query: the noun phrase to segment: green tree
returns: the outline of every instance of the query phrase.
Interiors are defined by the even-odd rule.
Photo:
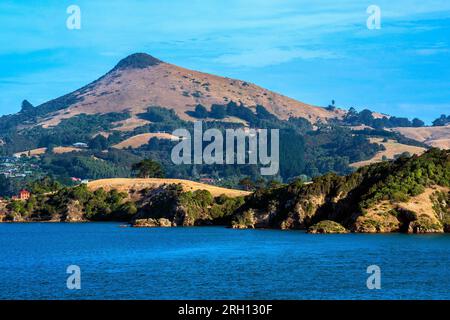
[[[450,122],[450,115],[448,116],[447,116],[444,114],[441,115],[441,116],[432,122],[433,126],[445,126],[449,124]]]
[[[34,110],[34,106],[27,100],[23,100],[21,108],[21,112],[32,112]]]
[[[195,112],[194,112],[196,117],[199,118],[207,118],[208,116],[208,112],[206,108],[203,105],[199,104],[195,107]]]
[[[136,175],[141,178],[160,178],[164,177],[164,173],[163,169],[159,163],[151,159],[147,159],[133,165],[132,168],[133,171],[136,172]]]
[[[89,142],[89,148],[95,150],[104,150],[108,148],[109,144],[109,140],[102,135],[100,134],[96,136],[91,140]]]
[[[211,108],[210,116],[213,118],[218,119],[224,119],[227,115],[226,107],[225,106],[213,104]]]
[[[412,126],[415,127],[422,127],[426,124],[423,121],[417,118],[414,118],[412,121]]]
[[[59,190],[62,189],[62,185],[58,181],[54,180],[50,177],[47,176],[38,180],[33,181],[27,184],[27,189],[33,194],[42,194],[54,192]]]

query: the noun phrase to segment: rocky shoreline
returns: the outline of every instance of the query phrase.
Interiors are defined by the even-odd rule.
[[[394,233],[401,234],[406,233],[398,230],[394,231],[352,231],[348,230],[338,223],[332,221],[333,225],[325,225],[331,221],[323,221],[324,224],[319,223],[307,229],[277,229],[283,231],[303,231],[309,234],[347,234],[354,233],[377,234],[390,234]],[[172,222],[163,218],[157,219],[153,219],[140,219],[132,223],[126,223],[121,225],[122,227],[143,228],[157,228],[194,227],[194,226],[178,226]],[[13,221],[7,221],[1,220],[0,224],[22,224],[45,223],[100,223],[100,221],[81,220],[79,221],[58,221],[54,220],[40,221],[21,220]],[[450,233],[449,229],[444,230],[431,230],[420,232],[410,230],[405,234],[445,234]],[[224,225],[213,225],[215,226],[233,229],[243,229],[264,230],[275,229],[273,228],[254,228],[234,226]],[[203,227],[214,226],[210,224],[203,225],[194,225],[197,227]],[[114,221],[118,223],[122,221]]]

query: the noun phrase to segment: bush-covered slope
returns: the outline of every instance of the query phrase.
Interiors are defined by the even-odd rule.
[[[406,158],[402,157],[393,162],[384,162],[361,168],[356,172],[346,176],[328,174],[314,179],[313,183],[304,185],[300,180],[276,189],[262,189],[249,196],[245,204],[237,213],[234,220],[234,227],[261,227],[291,229],[305,229],[323,220],[331,220],[342,224],[350,230],[364,232],[383,232],[398,231],[425,232],[442,231],[448,227],[449,208],[448,193],[450,185],[450,151],[432,149],[421,156]],[[427,191],[430,195],[424,202],[430,204],[427,208],[417,209],[417,212],[410,210],[408,204],[415,201]]]

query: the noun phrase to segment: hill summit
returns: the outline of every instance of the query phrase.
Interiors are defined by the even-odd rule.
[[[112,71],[115,71],[131,69],[142,69],[160,64],[162,61],[152,56],[145,53],[134,53],[121,60],[114,68]]]
[[[313,123],[333,118],[341,118],[345,113],[342,109],[331,110],[303,103],[245,81],[233,79],[187,69],[165,62],[145,53],[134,53],[123,59],[111,70],[97,80],[77,90],[38,106],[40,117],[38,124],[45,128],[57,125],[63,120],[81,114],[103,114],[115,112],[131,114],[131,118],[123,130],[133,129],[143,124],[137,115],[146,111],[149,106],[157,106],[174,110],[181,119],[191,121],[195,120],[189,115],[199,103],[208,109],[215,104],[226,104],[232,101],[245,106],[255,111],[257,105],[262,105],[271,113],[281,119],[287,119],[291,117],[302,117]]]

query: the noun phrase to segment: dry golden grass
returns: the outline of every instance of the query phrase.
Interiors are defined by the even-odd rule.
[[[450,149],[450,138],[446,138],[448,139],[435,139],[431,141],[427,142],[424,142],[434,147],[436,147],[442,149]]]
[[[73,95],[81,99],[47,119],[43,119],[40,124],[45,127],[57,125],[62,119],[69,118],[79,114],[92,114],[116,112],[131,112],[132,118],[124,122],[119,130],[129,131],[143,123],[136,115],[145,111],[148,107],[153,105],[173,109],[183,120],[195,120],[186,114],[186,111],[193,111],[197,104],[201,104],[208,108],[213,104],[223,104],[230,101],[241,102],[250,107],[255,108],[258,104],[266,107],[266,109],[282,119],[287,119],[292,116],[303,117],[313,122],[334,118],[341,118],[346,113],[342,110],[329,111],[323,108],[303,103],[247,82],[213,75],[186,69],[166,63],[161,64],[142,69],[114,70],[92,84],[89,90],[78,90]]]
[[[374,163],[381,162],[384,155],[389,159],[393,159],[395,155],[401,154],[404,152],[408,152],[411,154],[415,154],[419,155],[426,151],[426,149],[421,147],[412,146],[399,143],[393,140],[389,140],[384,143],[382,138],[370,138],[371,143],[376,143],[381,144],[385,146],[386,150],[378,152],[372,159],[364,161],[357,162],[350,165],[353,167],[360,167]]]
[[[430,198],[433,193],[437,191],[445,192],[449,192],[450,188],[448,188],[437,186],[432,186],[434,187],[426,188],[423,193],[417,196],[413,197],[407,202],[402,203],[398,204],[398,207],[415,212],[418,215],[425,215],[429,216],[433,220],[437,220],[436,216],[433,209],[433,204]]]
[[[14,154],[14,156],[19,157],[23,155],[24,156],[39,156],[44,154],[47,150],[47,148],[37,148],[39,149],[28,150],[30,151],[25,151]],[[73,152],[78,152],[83,150],[78,148],[72,147],[56,147],[54,148],[53,149],[53,153],[57,154],[61,154]]]
[[[45,153],[47,149],[48,148],[39,148],[37,149],[29,150],[17,153],[14,154],[15,157],[26,156],[39,156]]]
[[[113,146],[115,148],[120,149],[124,149],[129,147],[133,148],[137,148],[148,143],[152,138],[165,139],[172,140],[170,139],[175,138],[177,137],[170,135],[172,134],[164,133],[147,133],[143,134],[140,134],[129,138]]]
[[[403,128],[393,128],[392,130],[398,132],[407,137],[427,144],[431,146],[443,149],[450,149],[450,126],[439,126],[437,127]]]
[[[145,125],[150,123],[151,122],[143,119],[135,118],[130,118],[125,120],[113,123],[113,125],[114,125],[118,126],[113,129],[115,131],[119,131],[123,132],[132,131],[137,128]]]
[[[439,225],[439,220],[436,213],[433,208],[433,203],[431,199],[432,194],[437,191],[445,192],[446,193],[450,191],[450,188],[438,186],[433,186],[426,188],[423,193],[417,196],[411,198],[405,202],[393,202],[384,200],[367,209],[365,214],[357,219],[361,222],[365,220],[372,220],[389,227],[390,226],[395,229],[399,227],[398,220],[388,213],[394,209],[401,209],[416,213],[416,217],[427,216],[431,223]]]
[[[249,192],[240,190],[224,188],[183,179],[160,179],[156,178],[142,179],[120,178],[116,178],[112,179],[105,179],[92,181],[88,183],[88,188],[91,190],[102,188],[107,191],[115,189],[121,192],[128,192],[131,190],[139,191],[148,188],[154,188],[164,184],[181,184],[184,191],[207,190],[215,197],[223,194],[230,197],[244,196],[249,194]]]
[[[78,152],[82,151],[82,149],[73,147],[56,147],[52,149],[55,154],[61,154],[73,152]]]

